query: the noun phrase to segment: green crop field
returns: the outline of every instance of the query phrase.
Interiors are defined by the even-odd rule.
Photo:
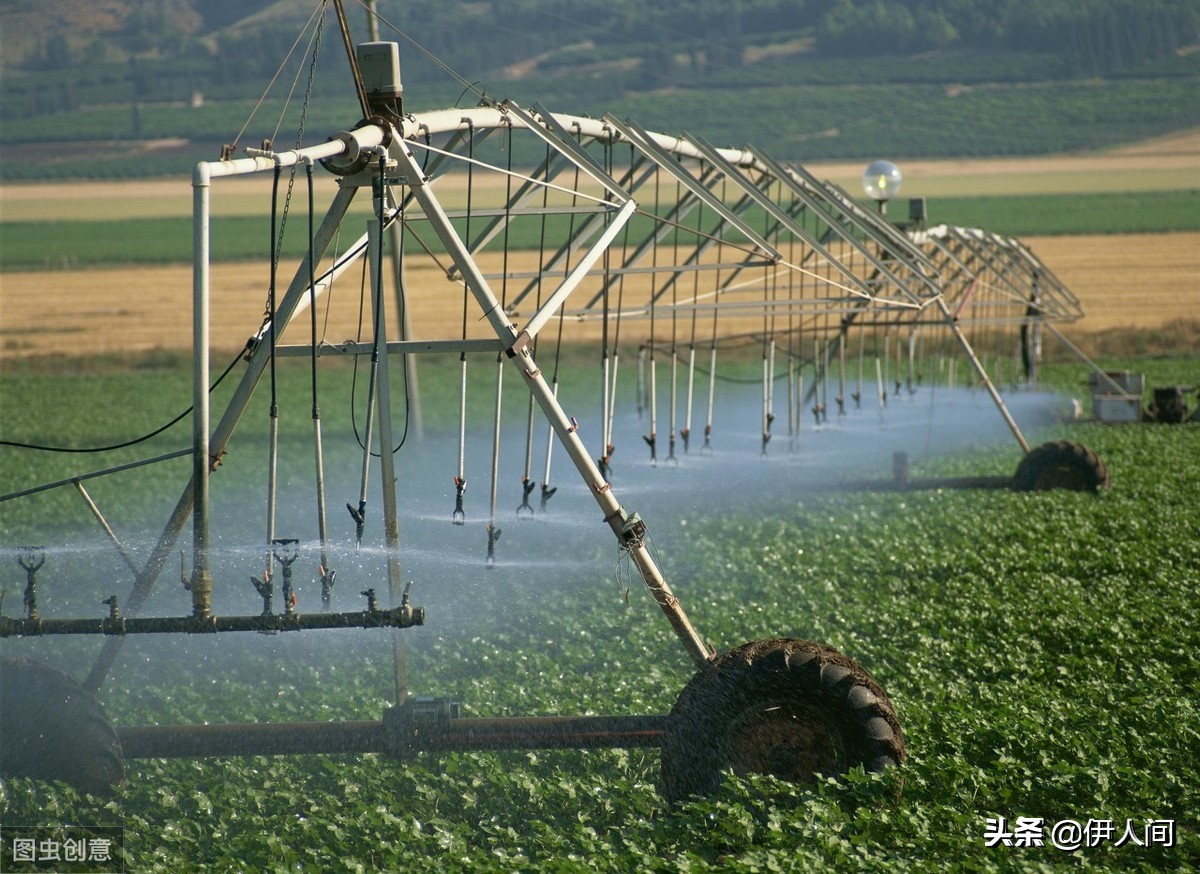
[[[1198,871],[1200,860],[1200,423],[1111,425],[1069,420],[1074,398],[1091,413],[1090,371],[1048,338],[1041,389],[1014,385],[1020,366],[982,300],[967,313],[972,343],[1031,440],[1084,443],[1106,463],[1112,486],[1093,492],[898,487],[893,469],[905,452],[912,478],[1012,477],[1023,456],[974,373],[910,342],[907,391],[901,385],[903,342],[884,322],[858,358],[885,369],[844,417],[801,402],[794,434],[791,368],[812,374],[836,313],[803,316],[785,354],[769,401],[766,338],[776,335],[775,292],[760,337],[721,345],[711,454],[698,447],[703,415],[675,455],[681,384],[654,317],[606,340],[621,350],[616,432],[603,475],[625,510],[646,522],[646,545],[703,639],[719,651],[774,637],[819,641],[854,659],[886,689],[903,730],[908,759],[877,774],[858,766],[801,785],[729,771],[714,794],[668,803],[658,748],[417,753],[387,724],[395,754],[128,758],[125,785],[110,798],[19,775],[29,723],[70,738],[57,749],[83,759],[106,728],[380,721],[404,692],[458,701],[463,718],[668,714],[696,669],[592,498],[560,444],[551,463],[546,424],[500,353],[420,356],[420,404],[407,395],[403,357],[390,358],[392,446],[371,455],[367,359],[321,358],[319,402],[306,357],[273,360],[211,476],[212,616],[284,613],[285,592],[270,606],[260,581],[281,582],[271,539],[296,537],[298,613],[316,614],[318,574],[335,569],[334,611],[359,611],[404,581],[427,618],[397,637],[385,630],[128,635],[98,694],[107,717],[12,680],[16,656],[84,680],[106,640],[92,634],[0,637],[0,874],[8,871],[17,827],[61,839],[72,826],[122,829],[115,868],[132,872],[618,871]],[[1200,231],[1200,67],[1194,1],[962,2],[533,3],[523,1],[402,8],[405,26],[467,78],[447,78],[405,41],[405,112],[508,100],[761,150],[857,193],[868,160],[896,160],[905,178],[888,218],[904,221],[909,197],[928,197],[928,220],[1026,237],[1081,301],[1080,344],[1105,370],[1145,372],[1147,387],[1185,385],[1190,410],[1200,401],[1193,254]],[[193,245],[189,172],[223,151],[315,144],[360,118],[336,34],[320,28],[256,101],[287,45],[275,16],[293,3],[119,3],[48,25],[37,4],[8,4],[0,120],[0,617],[181,616],[191,613],[192,519],[173,540],[162,527],[191,490],[191,336],[181,331]],[[269,178],[221,183],[210,235],[228,325],[213,324],[214,424],[231,403],[247,362],[241,340],[261,319],[268,249],[282,238],[281,264],[303,258],[310,226],[303,177],[288,186],[286,236],[270,216]],[[599,348],[562,342],[535,355],[593,459],[602,440]],[[518,214],[503,234],[505,277],[541,269],[535,255],[569,238],[571,217]],[[465,291],[433,269],[403,306],[429,305],[416,336],[469,336]],[[439,199],[456,217],[502,203],[500,175],[454,171],[438,180]],[[541,139],[475,135],[468,148],[481,163],[529,170],[551,154]],[[864,760],[819,699],[792,705],[781,692],[769,711],[812,722],[838,762]],[[382,459],[395,462],[400,548],[384,546]],[[354,337],[353,289],[339,279],[338,308],[322,335]],[[616,177],[635,153],[619,141],[589,149]],[[929,42],[892,43],[884,21],[902,12]],[[146,604],[129,604],[134,578],[165,554]],[[443,247],[411,212],[404,252]],[[325,482],[330,543],[318,544],[317,481]],[[706,205],[680,217],[678,235],[715,218]],[[773,761],[809,754],[760,736]],[[374,219],[365,190],[346,229]],[[314,422],[319,408],[325,461],[314,471]],[[795,740],[802,729],[771,716],[768,730]],[[321,169],[316,204],[324,206],[336,180]],[[29,553],[45,552],[33,598]],[[658,380],[656,401],[634,393],[642,379]],[[661,356],[641,373],[634,345]],[[756,229],[773,221],[755,207],[742,216]],[[469,243],[483,225],[453,219]],[[821,239],[821,219],[808,211],[804,228]]]
[[[1200,229],[1200,189],[1180,191],[1156,192],[1116,192],[1101,194],[998,196],[966,198],[940,198],[930,204],[930,222],[970,227],[979,227],[999,233],[1020,236],[1075,234],[1149,233]]]
[[[1146,233],[1200,230],[1200,189],[1177,191],[1153,191],[939,198],[931,204],[930,222],[983,228],[1008,235],[1045,235],[1105,233]],[[185,263],[191,260],[192,234],[190,217],[168,217],[110,220],[0,221],[0,270],[58,269],[121,264]],[[270,225],[265,219],[231,215],[213,223],[211,247],[214,260],[232,261],[257,258],[270,247]],[[542,233],[537,223],[515,224],[509,240],[511,249],[537,249]],[[285,237],[284,256],[299,258],[304,254],[303,218],[293,217],[291,233]],[[547,245],[554,246],[566,237],[565,218],[549,222],[545,237]],[[425,244],[435,251],[443,250],[440,242],[427,230],[421,234]],[[637,219],[631,232],[637,239]],[[499,238],[490,248],[500,247]]]
[[[1195,99],[1197,57],[1191,54],[1177,60],[1182,70],[1136,78],[1062,80],[1061,75],[1032,66],[1024,72],[1034,80],[984,79],[995,58],[963,56],[937,73],[895,59],[809,64],[745,70],[746,83],[726,74],[690,87],[630,90],[625,76],[580,75],[487,83],[490,96],[529,106],[539,103],[555,111],[633,119],[655,130],[673,133],[688,130],[722,146],[752,143],[783,161],[950,157],[1048,154],[1110,148],[1199,124]],[[0,148],[22,149],[23,159],[0,163],[0,179],[7,181],[185,176],[198,160],[211,160],[253,119],[239,144],[248,146],[277,136],[280,117],[285,131],[299,127],[298,107],[271,97],[255,115],[254,99],[215,100],[193,109],[179,101],[148,103],[135,115],[127,105],[80,105],[65,111],[12,119],[0,135]],[[358,115],[340,81],[333,96],[313,99],[305,126],[310,131],[340,130],[354,124]],[[453,104],[462,91],[458,84],[450,88],[409,88],[408,108],[417,112]],[[140,140],[183,141],[177,148],[163,152],[129,148]],[[49,157],[30,150],[30,144],[57,143]],[[11,104],[19,106],[24,95],[15,93]]]
[[[700,629],[721,646],[781,634],[826,641],[861,661],[889,690],[902,720],[910,754],[906,765],[881,775],[853,773],[802,788],[764,778],[729,779],[718,795],[669,808],[656,796],[656,751],[424,753],[406,762],[371,755],[129,762],[129,788],[112,801],[82,795],[61,785],[9,779],[0,794],[0,825],[113,824],[124,828],[127,870],[1187,870],[1200,864],[1200,631],[1194,621],[1200,554],[1200,425],[1103,427],[1089,424],[1044,427],[1033,436],[1083,441],[1101,454],[1114,477],[1102,494],[935,491],[906,493],[806,492],[798,482],[765,496],[726,492],[725,501],[683,503],[647,519],[669,578]],[[406,633],[414,693],[452,695],[463,701],[465,716],[665,712],[690,674],[687,661],[646,593],[633,589],[628,604],[612,578],[612,550],[602,525],[592,526],[583,556],[556,554],[518,574],[512,568],[458,572],[482,579],[469,589],[480,611],[457,621],[431,614],[429,627]],[[101,696],[116,723],[377,719],[390,696],[389,648],[376,632],[314,632],[302,641],[227,634],[219,648],[191,638],[160,648],[131,640]],[[153,427],[186,406],[187,376],[176,359],[163,358],[99,367],[97,375],[10,368],[0,377],[0,437],[81,446],[120,440]],[[72,545],[95,526],[70,488],[59,498],[0,504],[7,613],[24,582],[10,556],[16,544]],[[124,591],[126,572],[98,579],[87,544],[54,554],[43,581],[44,615],[56,610],[55,598],[86,614],[111,590]],[[92,489],[111,520],[152,522],[165,516],[187,461],[173,462],[132,490],[96,480]],[[921,460],[918,474],[1010,473],[1016,463],[1012,442]],[[213,482],[226,500],[254,488],[266,411],[253,408],[249,452],[233,453]],[[95,640],[3,641],[3,655],[30,655],[80,675],[96,650]],[[55,465],[73,472],[100,466],[96,459],[49,460],[0,446],[3,491],[47,476]],[[985,847],[989,819],[1042,818],[1045,845]],[[1101,362],[1148,371],[1148,383],[1198,382],[1195,359]],[[1087,844],[1066,852],[1051,845],[1050,826],[1068,820],[1091,825]],[[305,429],[306,395],[302,379],[283,396],[286,430]],[[1078,364],[1048,367],[1046,378],[1069,393],[1080,393],[1086,373]],[[1141,845],[1119,840],[1128,827],[1143,844],[1148,821],[1172,821],[1174,840]],[[350,442],[345,410],[330,397],[331,446]],[[414,596],[464,584],[454,573],[418,581]],[[186,423],[144,448],[146,454],[186,443]],[[453,378],[428,383],[431,396],[454,403]],[[334,369],[326,379],[331,396],[353,375]],[[179,596],[169,567],[160,585],[168,604]],[[257,524],[261,509],[247,508],[235,525]],[[478,409],[490,408],[483,386],[476,392]]]

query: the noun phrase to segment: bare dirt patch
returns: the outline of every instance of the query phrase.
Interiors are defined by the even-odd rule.
[[[1173,132],[1162,136],[1149,139],[1112,150],[1109,154],[1116,155],[1189,155],[1200,160],[1200,128]]]
[[[1033,194],[1190,189],[1200,186],[1200,128],[1173,133],[1109,151],[1012,158],[977,158],[899,161],[904,178],[902,196],[970,196],[996,194]],[[860,190],[865,162],[810,163],[807,168],[819,178],[834,181],[853,192]]]
[[[4,274],[0,299],[0,358],[43,355],[88,356],[157,350],[190,350],[192,346],[192,270],[190,265],[33,272]],[[215,263],[211,268],[210,346],[223,354],[241,349],[264,321],[270,277],[265,263]],[[406,269],[406,295],[415,340],[457,338],[462,335],[463,286],[426,261]],[[352,270],[318,301],[319,340],[335,345],[370,335],[370,305],[360,317],[362,287],[360,271]],[[283,342],[307,343],[312,332],[307,310],[296,317],[281,338]],[[468,338],[489,338],[494,336],[472,300],[467,325]],[[511,271],[536,270],[537,253],[513,253],[508,260]],[[388,299],[390,339],[400,336],[394,297]],[[486,271],[500,270],[499,255],[485,255],[479,260]],[[281,300],[290,276],[280,274],[278,296]]]
[[[192,212],[192,186],[189,177],[164,179],[17,183],[0,185],[0,221],[26,221],[178,217],[190,216]],[[262,215],[269,208],[272,179],[268,173],[259,176],[223,180],[212,204],[214,215]],[[316,193],[327,202],[335,190],[335,180],[326,173],[317,178]]]
[[[1066,156],[922,161],[897,161],[904,178],[901,196],[946,197],[996,195],[1080,193],[1123,191],[1155,191],[1196,188],[1200,183],[1200,148],[1189,139],[1180,144],[1190,147],[1191,151],[1149,152],[1136,151]],[[819,178],[836,182],[852,192],[860,191],[865,162],[812,163],[806,168]]]

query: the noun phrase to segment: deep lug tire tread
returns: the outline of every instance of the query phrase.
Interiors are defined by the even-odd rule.
[[[0,778],[23,777],[45,780],[61,780],[81,791],[100,796],[110,796],[125,785],[125,765],[120,741],[98,698],[66,674],[49,666],[21,658],[3,657],[0,663]]]
[[[1018,466],[1013,479],[1012,488],[1018,491],[1034,491],[1060,488],[1076,491],[1098,491],[1109,486],[1111,482],[1110,475],[1104,463],[1094,451],[1080,443],[1061,440],[1042,444],[1032,449],[1022,460]]]
[[[662,744],[662,795],[672,803],[694,795],[711,795],[719,789],[726,769],[738,770],[735,763],[741,755],[738,745],[744,742],[736,727],[760,709],[794,708],[809,714],[829,732],[831,748],[838,750],[836,769],[847,770],[858,765],[873,773],[903,762],[907,755],[902,730],[892,704],[883,688],[856,662],[827,645],[805,640],[775,638],[747,643],[718,657],[687,684],[669,714]],[[815,773],[788,774],[783,779],[813,779]]]

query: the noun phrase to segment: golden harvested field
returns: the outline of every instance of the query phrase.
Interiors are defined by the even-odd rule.
[[[72,356],[160,349],[187,350],[191,348],[191,270],[189,265],[77,271],[11,273],[0,278],[0,357],[58,354]],[[1159,328],[1181,319],[1200,320],[1200,233],[1029,238],[1026,242],[1081,300],[1086,317],[1067,331],[1073,337],[1115,328]],[[215,349],[231,352],[241,347],[262,321],[267,285],[264,264],[216,264],[213,269],[212,343]],[[461,323],[461,287],[432,270],[411,271],[407,284],[415,335],[420,338],[457,336]],[[334,289],[336,316],[325,326],[324,309],[319,307],[324,337],[333,343],[357,336],[357,277]],[[626,327],[626,338],[635,342],[643,337],[648,327],[642,322]],[[308,318],[305,314],[293,336],[308,337]],[[482,326],[472,319],[471,336],[486,336]]]
[[[1026,240],[1042,260],[1081,299],[1085,317],[1068,331],[1072,334],[1092,333],[1118,328],[1159,328],[1180,320],[1200,321],[1200,234],[1196,233],[1033,237]]]
[[[901,194],[935,197],[1193,189],[1200,185],[1200,131],[1190,129],[1102,153],[985,159],[971,159],[900,162],[905,180]],[[810,164],[809,169],[820,178],[832,180],[852,191],[860,190],[863,163]]]
[[[50,272],[21,272],[0,275],[0,358],[39,355],[77,356],[162,349],[191,349],[191,265],[173,266]],[[1046,264],[1081,300],[1086,317],[1067,331],[1076,338],[1114,328],[1160,328],[1181,320],[1200,320],[1200,232],[1146,235],[1045,237],[1026,240]],[[1098,155],[964,161],[905,162],[906,192],[932,194],[1086,190],[1158,190],[1175,186],[1196,187],[1200,165],[1200,132],[1191,131]],[[56,218],[93,211],[100,202],[113,217],[187,215],[190,209],[190,187],[187,179],[7,186],[0,190],[0,211],[9,221]],[[239,349],[262,321],[268,279],[265,264],[220,263],[213,267],[212,345],[221,352]],[[461,287],[433,270],[410,270],[407,283],[416,338],[457,336],[461,326]],[[326,326],[324,307],[320,308],[324,338],[333,343],[357,336],[357,277],[336,288],[334,312]],[[217,215],[243,213],[262,208],[262,180],[236,183],[213,202]],[[861,165],[812,165],[816,175],[856,187]],[[648,329],[640,323],[628,327],[624,339],[637,343]],[[534,263],[529,255],[512,256],[511,269],[529,269]],[[471,336],[484,336],[485,325],[472,323]],[[453,203],[457,191],[442,192]],[[306,315],[300,337],[308,335]]]

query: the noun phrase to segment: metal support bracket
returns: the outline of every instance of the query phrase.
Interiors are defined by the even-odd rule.
[[[451,721],[459,717],[459,702],[451,699],[426,696],[410,696],[400,705],[388,708],[383,714],[382,725],[384,736],[384,746],[388,755],[398,758],[410,758],[423,747],[422,740],[431,735],[445,734],[450,729]]]

